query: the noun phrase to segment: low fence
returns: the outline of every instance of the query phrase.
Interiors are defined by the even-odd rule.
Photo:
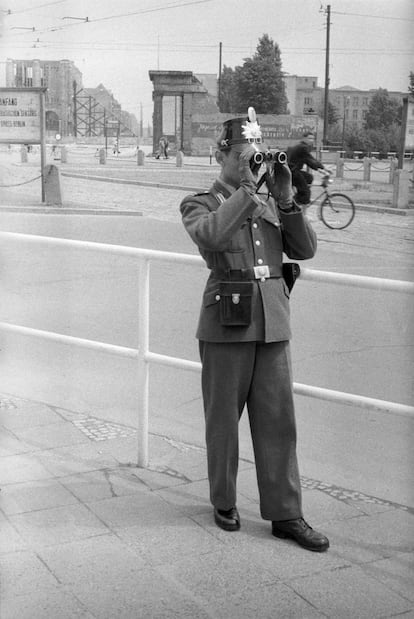
[[[0,321],[0,329],[7,332],[16,333],[130,358],[138,360],[138,387],[139,399],[137,403],[138,437],[138,465],[144,467],[148,466],[148,428],[149,364],[153,363],[193,371],[200,372],[202,364],[190,360],[163,355],[149,350],[150,296],[150,275],[149,266],[151,261],[160,261],[198,266],[203,263],[201,256],[99,243],[7,232],[0,232],[0,239],[4,241],[37,244],[55,247],[61,246],[79,250],[101,252],[136,257],[139,265],[139,289],[140,309],[138,325],[138,349],[112,345],[102,342],[74,337]],[[367,397],[298,383],[294,383],[294,390],[297,394],[348,405],[354,405],[366,409],[414,417],[414,407]],[[414,283],[402,281],[320,271],[301,267],[301,280],[331,283],[375,290],[396,292],[406,294],[414,294]]]

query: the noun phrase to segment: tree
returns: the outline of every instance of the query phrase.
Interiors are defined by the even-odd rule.
[[[398,100],[391,97],[386,89],[379,88],[373,96],[370,102],[365,120],[365,129],[383,130],[387,130],[394,124],[400,125],[401,123],[402,108]]]
[[[282,66],[279,46],[265,33],[259,40],[255,54],[250,58],[245,58],[242,66],[235,67],[234,72],[227,68],[224,85],[226,90],[219,102],[220,110],[238,113],[247,110],[249,106],[253,106],[258,114],[279,114],[286,113],[287,107],[287,100],[283,79]]]
[[[334,106],[329,100],[328,105],[328,125],[331,126],[335,125],[341,118],[341,114],[336,106]],[[322,118],[324,118],[324,109],[323,105],[320,105],[318,111],[318,116]]]
[[[221,112],[233,112],[235,109],[235,71],[231,68],[224,65],[221,75],[220,81],[220,85],[219,108]]]

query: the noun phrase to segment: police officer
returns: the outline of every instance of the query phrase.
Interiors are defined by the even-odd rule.
[[[328,172],[325,168],[322,163],[317,160],[312,154],[312,150],[314,146],[314,134],[311,132],[306,132],[299,143],[288,149],[288,164],[292,174],[292,185],[296,187],[297,193],[295,197],[296,202],[303,207],[309,205],[311,195],[311,191],[310,187],[313,181],[313,175],[309,172],[303,169],[304,165],[314,170],[324,170]]]
[[[266,173],[266,183],[272,197],[257,195],[258,169],[252,162],[263,149],[260,128],[250,107],[248,119],[236,118],[225,121],[215,157],[221,168],[221,174],[208,192],[185,197],[180,206],[184,226],[197,246],[210,271],[203,297],[197,333],[202,364],[202,390],[204,403],[210,499],[214,508],[214,518],[217,525],[228,532],[240,529],[240,518],[236,505],[236,482],[238,466],[238,425],[243,409],[247,405],[253,443],[262,518],[272,521],[272,535],[282,538],[291,538],[308,550],[323,551],[329,547],[329,540],[306,524],[302,514],[300,481],[296,453],[296,434],[289,341],[291,335],[289,320],[289,289],[282,275],[282,253],[293,259],[313,258],[316,248],[316,236],[300,207],[292,200],[291,174],[287,165],[269,166]]]

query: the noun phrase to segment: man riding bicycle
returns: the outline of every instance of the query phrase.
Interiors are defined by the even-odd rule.
[[[313,180],[313,175],[302,169],[305,164],[310,168],[316,170],[320,169],[328,172],[321,162],[314,158],[311,153],[314,146],[314,135],[311,131],[305,134],[299,143],[288,149],[288,164],[292,174],[292,185],[296,188],[297,192],[295,198],[295,202],[305,207],[309,204],[311,196],[311,191],[310,187]]]

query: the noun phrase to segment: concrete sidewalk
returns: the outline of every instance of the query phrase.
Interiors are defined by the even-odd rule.
[[[240,463],[238,504],[242,520],[241,532],[227,533],[215,526],[208,498],[205,449],[171,440],[166,436],[150,435],[150,468],[136,468],[136,429],[5,394],[0,396],[0,505],[1,619],[126,618],[215,618],[359,618],[414,617],[413,556],[414,525],[413,508],[330,485],[330,481],[302,478],[305,515],[309,522],[329,536],[332,547],[324,554],[307,552],[292,542],[272,538],[269,524],[260,519],[254,464],[245,460]],[[391,480],[399,471],[389,471]]]

